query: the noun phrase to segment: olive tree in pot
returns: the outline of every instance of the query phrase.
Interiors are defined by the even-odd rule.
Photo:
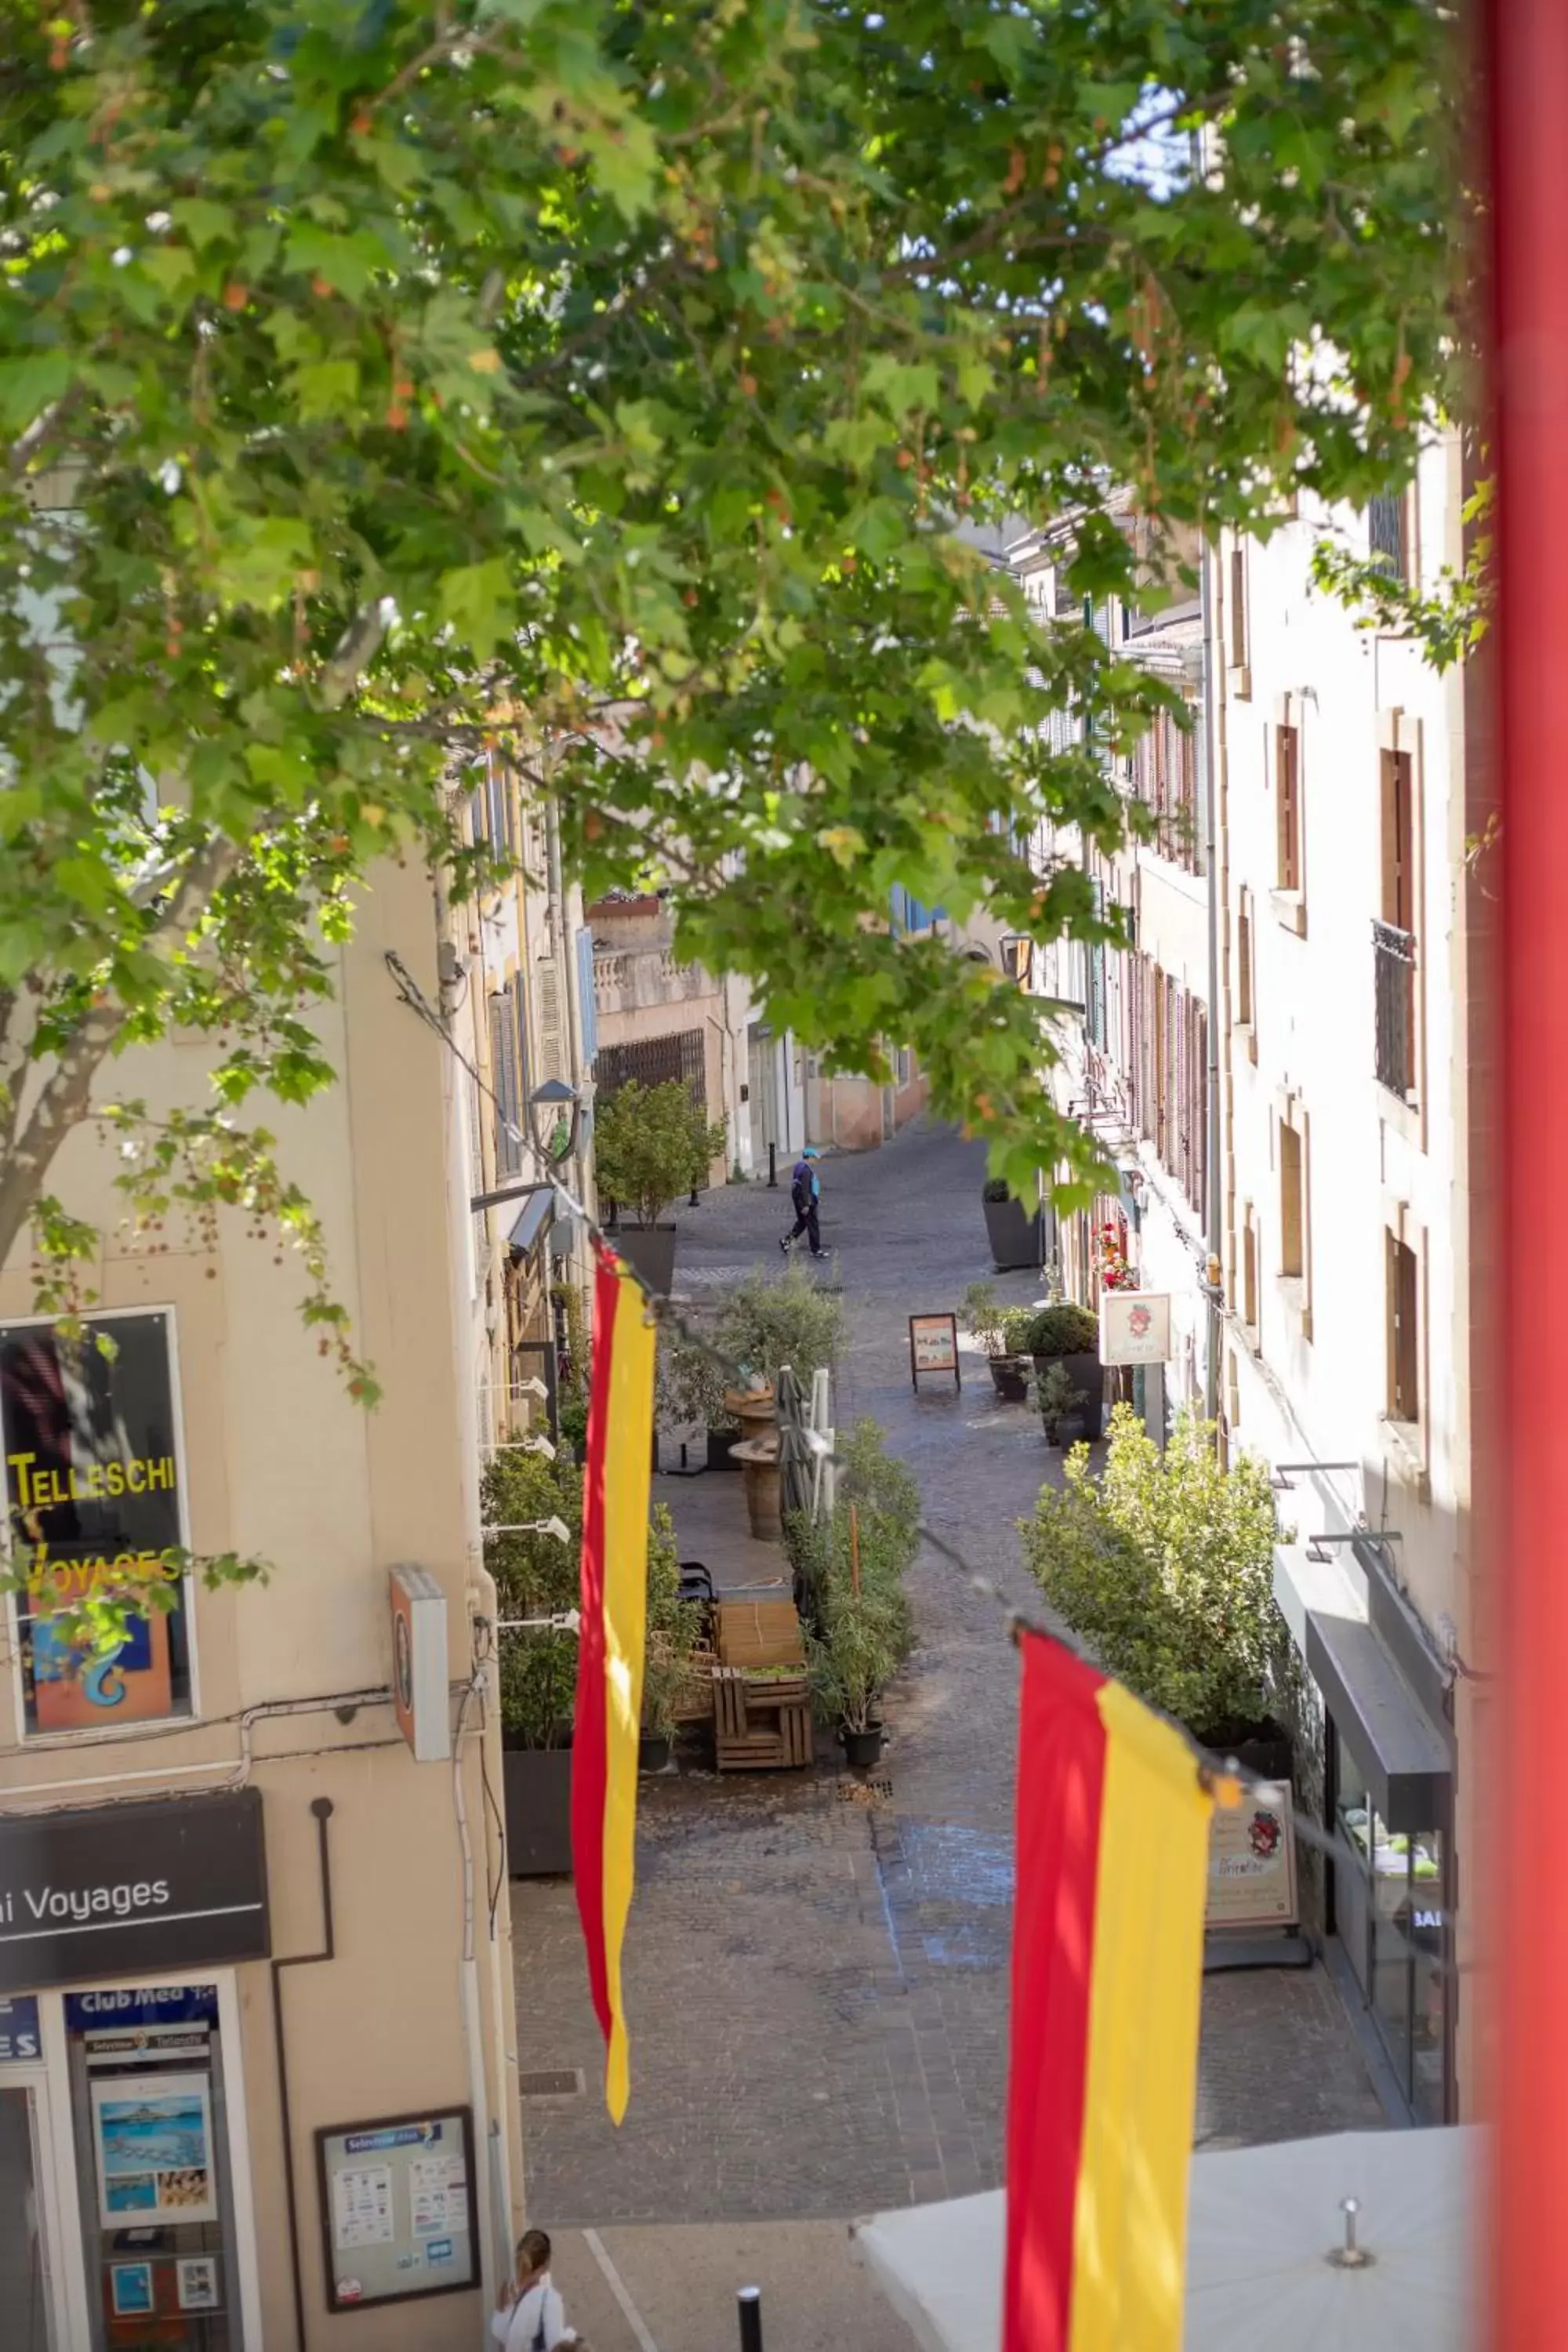
[[[658,1422],[663,1425],[700,1429],[704,1433],[706,1467],[739,1471],[730,1451],[740,1433],[739,1424],[725,1401],[728,1382],[717,1357],[717,1349],[697,1344],[673,1326],[665,1326],[659,1333],[656,1394]]]
[[[1043,1208],[1037,1203],[1029,1210],[1016,1197],[1004,1179],[989,1179],[983,1187],[982,1201],[991,1253],[998,1271],[1021,1270],[1040,1265],[1043,1244]]]
[[[1025,1357],[1008,1351],[1008,1316],[1001,1307],[994,1284],[986,1280],[970,1284],[963,1296],[963,1313],[964,1327],[984,1353],[997,1396],[1010,1402],[1023,1401],[1027,1395],[1028,1365]]]
[[[1088,1445],[1076,1445],[1067,1459],[1062,1487],[1043,1486],[1033,1519],[1021,1525],[1026,1562],[1045,1594],[1103,1667],[1144,1700],[1184,1723],[1205,1747],[1252,1759],[1268,1742],[1271,1776],[1282,1778],[1274,1704],[1289,1686],[1289,1635],[1273,1597],[1272,1572],[1277,1528],[1274,1497],[1266,1464],[1245,1454],[1222,1466],[1215,1448],[1213,1425],[1184,1411],[1162,1453],[1130,1406],[1112,1410],[1108,1454],[1100,1475],[1091,1474]]]
[[[1023,1337],[1026,1351],[1034,1357],[1036,1375],[1043,1380],[1050,1366],[1058,1363],[1080,1401],[1076,1409],[1082,1433],[1092,1440],[1100,1434],[1103,1403],[1103,1370],[1099,1353],[1099,1326],[1097,1317],[1072,1302],[1063,1301],[1046,1307],[1033,1316]]]
[[[505,1630],[505,1622],[560,1617],[578,1606],[582,1471],[532,1453],[509,1449],[493,1454],[481,1480],[481,1508],[485,1526],[484,1563],[495,1581],[503,1629],[497,1637],[508,1869],[512,1876],[569,1874],[572,1866],[570,1825],[571,1741],[578,1645],[574,1633],[538,1624]],[[565,1531],[565,1541],[533,1524],[554,1519]]]
[[[666,1214],[679,1195],[706,1183],[710,1161],[727,1149],[722,1124],[710,1124],[684,1083],[674,1079],[650,1087],[630,1079],[596,1106],[594,1138],[596,1179],[602,1198],[636,1213],[636,1227],[616,1226],[616,1247],[654,1292],[668,1297],[673,1278],[676,1229]]]

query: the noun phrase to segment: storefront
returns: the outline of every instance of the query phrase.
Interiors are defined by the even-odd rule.
[[[1306,1662],[1322,1696],[1326,1721],[1325,1814],[1334,1844],[1326,1926],[1338,1939],[1413,2122],[1428,2126],[1456,2120],[1451,1916],[1454,1811],[1452,1729],[1447,1719],[1443,1675],[1402,1597],[1374,1563],[1367,1571],[1365,1616],[1311,1610],[1306,1626]]]
[[[267,1955],[269,1927],[259,1796],[246,1791],[0,1819],[0,2299],[9,2352],[257,2352],[262,2337],[236,1964]]]

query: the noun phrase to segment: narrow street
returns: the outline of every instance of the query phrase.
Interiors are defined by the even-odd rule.
[[[694,1771],[642,1782],[637,1888],[626,1957],[634,2090],[625,2126],[612,2130],[598,2095],[600,2048],[587,1998],[571,1886],[563,1881],[512,1885],[529,2212],[546,2226],[826,2220],[987,2189],[1001,2179],[1012,1884],[1011,1835],[1016,1669],[1002,1608],[926,1548],[910,1576],[919,1647],[890,1698],[885,1765],[868,1788],[834,1774],[725,1779]],[[990,1272],[979,1198],[984,1155],[948,1130],[921,1123],[879,1152],[824,1161],[824,1240],[835,1252],[850,1327],[836,1404],[840,1425],[871,1413],[919,1475],[928,1521],[1016,1604],[1040,1605],[1021,1567],[1016,1526],[1059,1457],[1046,1452],[1034,1407],[997,1402],[980,1358],[966,1355],[963,1395],[932,1380],[910,1393],[906,1316],[958,1307],[965,1284]],[[1209,2147],[1380,2126],[1384,2115],[1335,1991],[1316,1969],[1220,1977],[1206,1983],[1197,2138]],[[678,1294],[777,1263],[785,1194],[737,1186],[681,1212]],[[680,1530],[721,1502],[743,1517],[738,1480],[658,1480]],[[581,2071],[583,2093],[531,2095],[528,2076]],[[1013,1275],[997,1286],[1010,1303],[1030,1298],[1035,1278]]]

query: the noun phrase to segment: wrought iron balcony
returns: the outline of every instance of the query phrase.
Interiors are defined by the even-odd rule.
[[[1415,940],[1411,933],[1382,921],[1373,921],[1376,1060],[1377,1081],[1403,1099],[1409,1098],[1415,1083]]]

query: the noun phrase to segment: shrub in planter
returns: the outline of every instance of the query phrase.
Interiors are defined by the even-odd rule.
[[[1096,1438],[1100,1434],[1105,1378],[1099,1356],[1099,1322],[1093,1314],[1070,1301],[1058,1301],[1037,1311],[1032,1318],[1026,1336],[1027,1352],[1034,1357],[1037,1374],[1044,1376],[1052,1365],[1059,1362],[1071,1386],[1079,1391],[1078,1413],[1084,1434]]]
[[[1118,1404],[1111,1417],[1110,1449],[1102,1472],[1090,1475],[1089,1447],[1077,1444],[1068,1457],[1062,1488],[1042,1487],[1033,1520],[1021,1523],[1026,1559],[1043,1592],[1103,1666],[1149,1703],[1178,1718],[1206,1744],[1217,1728],[1263,1723],[1289,1664],[1289,1637],[1271,1591],[1276,1504],[1265,1464],[1247,1454],[1222,1467],[1215,1449],[1213,1426],[1190,1411],[1182,1412],[1163,1454],[1131,1408]]]
[[[804,1268],[793,1267],[773,1279],[752,1274],[721,1297],[714,1326],[718,1351],[730,1361],[776,1387],[779,1370],[786,1364],[793,1369],[808,1402],[814,1371],[835,1363],[846,1335],[844,1308],[840,1298],[819,1288]]]
[[[666,1507],[658,1505],[651,1516],[648,1538],[647,1634],[641,1722],[650,1739],[668,1743],[676,1729],[677,1711],[685,1688],[699,1627],[698,1611],[679,1599],[679,1571],[673,1522]]]
[[[508,1871],[513,1876],[568,1874],[572,1867],[570,1830],[571,1731],[577,1664],[577,1640],[569,1631],[501,1631],[497,1641]],[[552,1462],[539,1454],[507,1450],[492,1455],[480,1482],[484,1524],[500,1528],[556,1517],[569,1530],[566,1543],[544,1533],[493,1535],[485,1539],[485,1565],[495,1579],[502,1620],[554,1616],[575,1607],[578,1599],[582,1472],[563,1459]]]
[[[1026,1394],[1026,1374],[1007,1346],[1009,1315],[1000,1305],[994,1282],[981,1281],[969,1285],[963,1298],[963,1326],[986,1356],[994,1386],[999,1395],[1017,1402]]]
[[[851,1501],[857,1505],[864,1563],[868,1528],[878,1564],[886,1558],[891,1576],[900,1578],[918,1550],[921,1502],[918,1480],[906,1464],[888,1452],[885,1430],[872,1417],[865,1416],[837,1436],[837,1517]]]
[[[900,1662],[895,1624],[880,1597],[864,1593],[858,1597],[847,1592],[838,1597],[819,1635],[808,1635],[808,1661],[815,1703],[823,1720],[847,1735],[868,1733],[880,1696]]]

